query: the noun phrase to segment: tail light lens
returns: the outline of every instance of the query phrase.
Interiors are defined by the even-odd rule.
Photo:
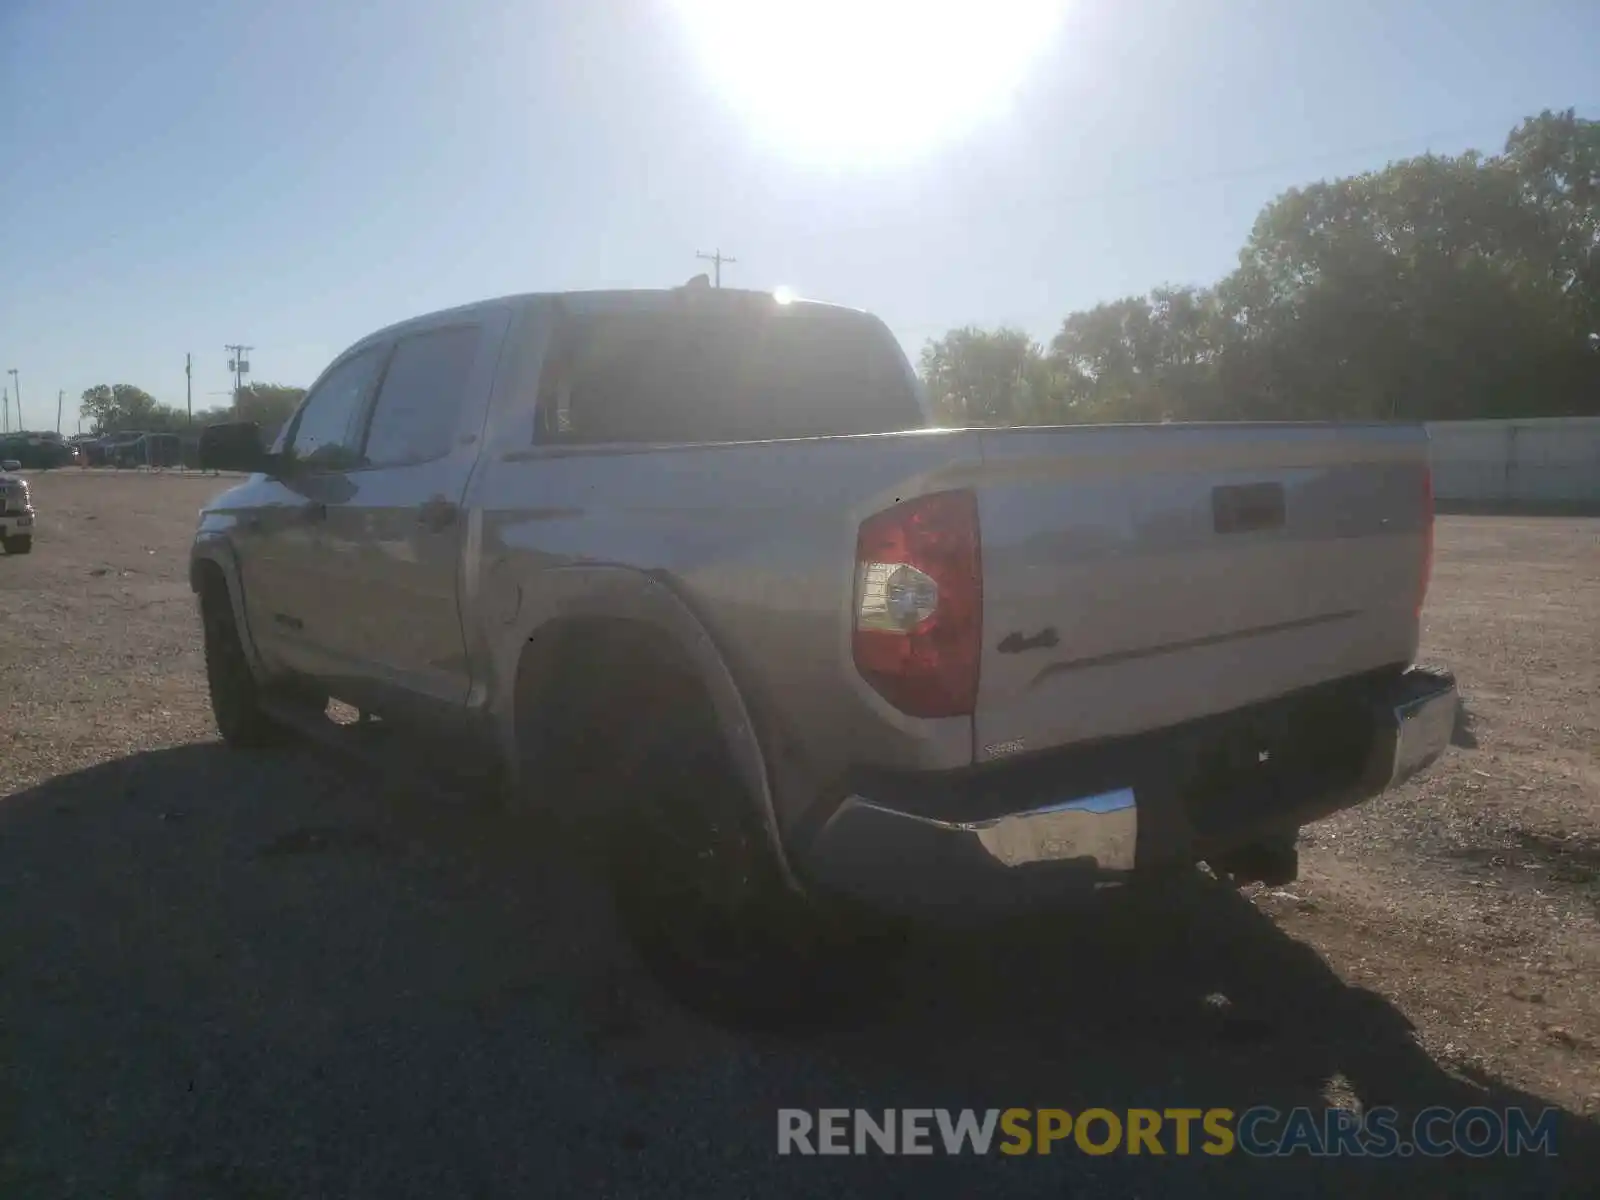
[[[1416,602],[1416,613],[1420,618],[1430,583],[1434,551],[1434,498],[1431,465],[1424,468],[1423,487],[1424,514],[1422,559],[1420,580]]]
[[[981,560],[976,498],[969,490],[933,494],[899,504],[862,522],[857,539],[853,656],[857,669],[870,685],[898,709],[917,718],[971,715],[976,704],[982,636]]]

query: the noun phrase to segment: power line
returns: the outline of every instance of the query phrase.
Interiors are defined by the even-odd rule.
[[[730,255],[724,255],[719,248],[712,253],[696,252],[696,258],[701,260],[710,261],[714,264],[714,273],[713,282],[715,287],[721,287],[721,268],[724,263],[735,264],[738,260]]]

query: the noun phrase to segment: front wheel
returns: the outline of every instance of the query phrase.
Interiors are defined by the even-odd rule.
[[[3,545],[7,554],[21,555],[31,553],[33,540],[31,535],[20,535],[3,539]]]
[[[254,748],[272,744],[281,739],[281,729],[262,708],[262,690],[247,661],[225,586],[219,583],[205,589],[201,605],[204,633],[205,660],[212,711],[219,731],[225,743],[235,748]]]

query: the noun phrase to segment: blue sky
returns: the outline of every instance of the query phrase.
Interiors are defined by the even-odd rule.
[[[1590,1],[1073,0],[1049,36],[1028,36],[1029,62],[1005,65],[1006,94],[969,121],[940,109],[941,140],[828,160],[826,125],[801,146],[775,110],[801,121],[829,108],[747,90],[793,46],[810,53],[781,64],[813,97],[835,95],[855,63],[876,64],[860,117],[838,133],[916,125],[919,106],[947,104],[970,73],[890,21],[797,40],[791,29],[735,55],[664,0],[279,0],[271,5],[190,0],[0,0],[0,369],[19,368],[28,426],[53,427],[57,389],[67,392],[63,430],[74,429],[76,395],[97,382],[131,382],[181,406],[184,352],[195,353],[195,408],[226,402],[226,342],[251,343],[257,379],[306,384],[341,347],[374,328],[414,313],[511,291],[678,284],[701,267],[693,252],[718,246],[738,257],[725,282],[835,300],[880,312],[913,354],[924,340],[960,323],[1017,324],[1046,340],[1068,310],[1166,283],[1208,283],[1228,271],[1261,205],[1286,187],[1426,150],[1497,149],[1517,118],[1548,106],[1600,117],[1600,6]],[[1020,39],[976,34],[1004,5],[971,4],[952,41],[979,54]],[[861,48],[844,63],[829,60],[831,44]]]

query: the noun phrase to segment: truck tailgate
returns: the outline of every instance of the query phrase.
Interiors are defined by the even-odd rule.
[[[985,431],[978,493],[982,551],[984,641],[974,735],[977,761],[1087,740],[1136,733],[1227,710],[1329,680],[1410,661],[1416,649],[1419,605],[1426,580],[1432,521],[1426,434],[1419,426],[1341,425],[1144,426]]]

